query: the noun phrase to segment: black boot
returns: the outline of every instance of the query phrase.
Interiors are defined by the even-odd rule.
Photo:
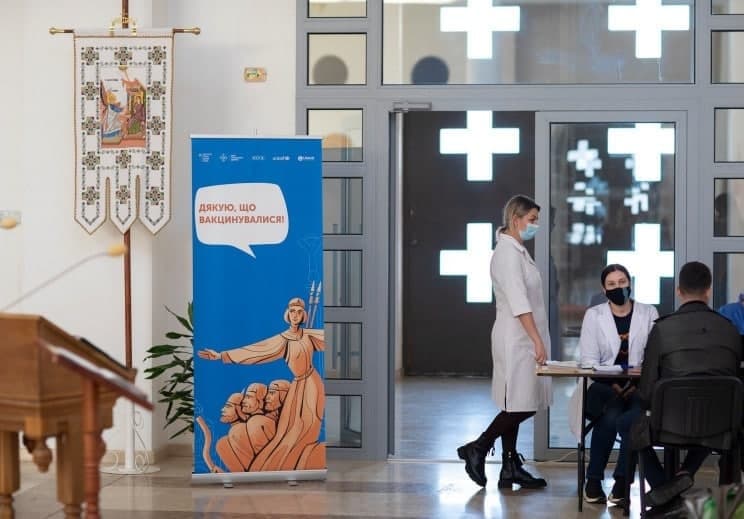
[[[524,488],[531,489],[542,488],[547,485],[546,481],[541,478],[535,478],[524,469],[522,467],[524,458],[515,451],[510,452],[504,452],[502,455],[502,467],[498,483],[498,488],[510,488],[514,482]]]
[[[468,475],[476,484],[482,487],[486,487],[487,479],[485,473],[485,458],[492,446],[484,445],[483,441],[480,439],[466,444],[458,448],[457,453],[459,458],[465,461],[465,468]]]

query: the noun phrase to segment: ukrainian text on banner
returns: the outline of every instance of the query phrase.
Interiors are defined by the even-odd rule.
[[[323,379],[324,337],[322,295],[322,167],[320,139],[303,138],[193,137],[192,143],[195,366],[195,481],[199,474],[222,473],[220,479],[288,479],[324,477],[326,465],[324,419],[325,393]]]
[[[100,227],[109,215],[120,232],[127,231],[138,216],[147,229],[155,233],[167,223],[170,217],[171,107],[173,42],[172,29],[155,30],[151,29],[133,36],[127,29],[110,34],[75,32],[75,116],[76,154],[75,219],[87,232],[92,233]]]

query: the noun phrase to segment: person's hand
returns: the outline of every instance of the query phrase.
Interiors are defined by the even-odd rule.
[[[623,389],[619,384],[615,383],[611,386],[616,396],[621,397],[619,396],[623,396]]]
[[[636,390],[636,386],[630,386],[625,392],[623,395],[623,398],[627,400]]]
[[[221,358],[220,354],[214,350],[210,349],[205,349],[198,351],[198,356],[203,359],[210,360],[217,360]]]
[[[535,344],[535,358],[537,365],[542,365],[546,363],[547,357],[546,351],[543,343],[541,341]]]

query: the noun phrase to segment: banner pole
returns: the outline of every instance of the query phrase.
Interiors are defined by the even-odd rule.
[[[145,461],[142,467],[136,467],[135,458],[135,442],[136,428],[135,407],[133,402],[127,402],[126,411],[124,466],[120,467],[116,466],[111,469],[104,469],[104,471],[122,474],[146,474],[160,471],[159,467],[152,465]],[[124,259],[124,322],[125,344],[125,364],[127,368],[132,368],[132,305],[131,282],[131,227],[124,232],[124,241],[126,248]],[[122,0],[121,24],[123,29],[129,28],[129,11],[128,0]],[[145,460],[149,458],[146,454]]]

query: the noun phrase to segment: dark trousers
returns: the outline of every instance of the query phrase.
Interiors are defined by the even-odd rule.
[[[653,448],[647,447],[639,452],[644,464],[645,478],[653,489],[654,488],[666,482],[668,478]],[[688,450],[684,460],[679,471],[685,471],[694,477],[695,474],[711,451],[701,447],[696,447]]]
[[[620,434],[620,451],[613,475],[616,480],[625,478],[625,469],[629,454],[630,434],[630,426],[641,412],[639,400],[635,394],[631,394],[626,398],[618,397],[612,387],[597,381],[589,387],[587,393],[586,411],[588,417],[596,421],[592,431],[590,446],[590,459],[587,471],[587,478],[602,480],[617,435]]]
[[[535,412],[515,412],[501,411],[494,419],[488,427],[480,436],[476,441],[480,444],[490,448],[498,437],[501,437],[502,445],[502,452],[516,452],[516,447],[519,425],[530,417],[534,416]]]

